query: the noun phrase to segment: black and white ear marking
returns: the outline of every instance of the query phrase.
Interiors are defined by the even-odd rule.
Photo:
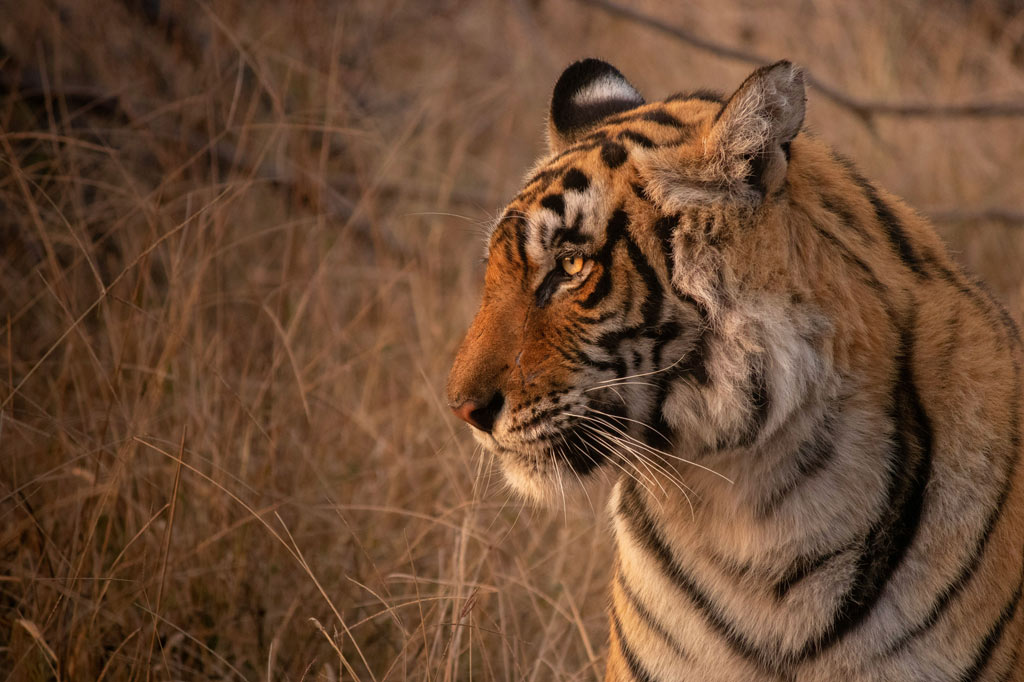
[[[549,146],[552,152],[560,151],[580,138],[604,118],[644,104],[644,99],[619,71],[606,62],[593,58],[575,62],[566,69],[556,83],[552,97],[549,124]]]

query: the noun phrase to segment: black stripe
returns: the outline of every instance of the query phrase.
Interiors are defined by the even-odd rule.
[[[901,222],[892,210],[877,193],[873,186],[865,181],[862,186],[875,211],[877,219],[886,231],[887,236],[903,262],[916,274],[923,277],[928,277],[929,273],[925,270],[923,262],[915,252]]]
[[[630,605],[647,627],[658,635],[672,650],[677,656],[685,660],[691,660],[691,654],[685,650],[682,646],[655,617],[646,607],[625,580],[619,571],[616,575],[616,582]]]
[[[854,182],[862,189],[873,208],[877,219],[901,261],[917,275],[927,279],[930,275],[924,266],[926,259],[922,259],[915,251],[901,221],[891,208],[881,197],[876,189],[867,179],[862,176],[851,161],[833,152],[833,158],[843,165]]]
[[[605,298],[611,292],[611,263],[606,264],[602,264],[602,271],[597,282],[591,292],[585,299],[580,302],[580,306],[586,309],[592,309]]]
[[[613,249],[620,239],[625,236],[629,222],[629,218],[626,212],[620,207],[611,216],[606,226],[606,239],[600,251],[595,257],[601,259],[609,259]]]
[[[721,104],[725,102],[725,96],[720,92],[704,89],[699,89],[694,91],[677,93],[672,95],[666,99],[666,102],[682,101],[695,99],[709,102]]]
[[[1004,634],[1006,626],[1012,621],[1016,614],[1021,598],[1024,585],[1024,572],[1018,580],[1015,590],[1008,602],[1005,603],[996,622],[992,625],[986,635],[980,643],[969,667],[958,676],[957,682],[971,682],[979,679],[990,661],[993,654],[1000,643]]]
[[[528,281],[529,269],[529,263],[526,251],[526,246],[527,236],[526,232],[527,228],[527,222],[520,217],[515,217],[513,221],[515,232],[517,250],[522,270],[522,282],[524,289]]]
[[[585,130],[594,125],[604,125],[607,117],[626,110],[633,109],[644,102],[623,98],[613,98],[593,102],[588,104],[573,104],[571,118],[563,119],[563,125],[556,124],[559,131]],[[559,116],[552,110],[552,117],[554,121],[559,121]]]
[[[545,180],[549,180],[560,175],[565,168],[564,166],[553,165],[558,157],[549,161],[547,166],[539,170],[529,177],[524,184],[521,193],[530,190],[531,186]]]
[[[574,144],[558,153],[547,161],[547,167],[539,171],[526,180],[525,188],[541,179],[554,177],[562,172],[566,166],[561,166],[552,168],[552,165],[578,152],[588,151],[599,147],[607,138],[607,134],[603,131],[599,130],[589,134]]]
[[[711,332],[703,326],[694,347],[690,352],[685,361],[678,366],[680,373],[691,376],[702,386],[707,386],[711,382],[706,363],[709,352]]]
[[[634,267],[641,277],[647,290],[641,309],[641,316],[645,324],[650,325],[656,324],[660,315],[664,296],[662,287],[657,275],[640,248],[632,238],[627,235],[626,239],[627,253]]]
[[[580,304],[583,308],[594,308],[611,290],[611,276],[613,252],[614,248],[618,242],[626,233],[628,222],[628,216],[624,210],[620,208],[612,214],[606,227],[606,239],[599,252],[594,256],[594,260],[600,263],[602,267],[602,271],[596,284],[591,292]]]
[[[797,658],[812,658],[824,652],[863,622],[878,602],[886,585],[899,567],[916,536],[921,518],[927,484],[930,478],[933,440],[930,420],[921,402],[913,377],[914,335],[909,324],[902,331],[897,356],[897,375],[893,388],[891,423],[895,426],[895,448],[890,457],[890,471],[887,498],[879,517],[867,532],[852,583],[841,599],[832,622],[820,635],[807,643]]]
[[[710,596],[698,586],[690,574],[677,563],[655,524],[648,514],[631,478],[622,481],[618,513],[626,522],[632,536],[657,560],[665,574],[684,592],[712,629],[723,638],[732,650],[747,660],[764,668],[776,656],[770,651],[759,649],[737,630],[735,626],[724,618]]]
[[[1010,479],[1008,478],[998,501],[988,517],[985,527],[976,542],[969,559],[963,566],[954,580],[947,585],[938,596],[925,618],[902,635],[886,649],[884,656],[891,656],[899,654],[915,639],[934,627],[951,603],[964,589],[979,566],[986,547],[1008,496]]]
[[[619,140],[625,139],[637,144],[645,148],[653,148],[657,146],[649,137],[635,131],[629,130],[623,130],[618,135]]]
[[[794,475],[781,486],[772,491],[766,498],[759,501],[754,512],[763,520],[775,513],[788,496],[802,484],[822,470],[834,459],[836,452],[833,429],[834,416],[828,413],[820,427],[814,430],[808,439],[801,443],[795,454],[796,468]]]
[[[654,339],[657,347],[658,341],[663,346],[667,341],[659,337],[671,330],[657,325],[661,312],[664,295],[662,287],[657,275],[636,243],[630,236],[626,235],[624,239],[626,243],[628,256],[634,268],[640,276],[647,290],[642,298],[641,313],[642,323],[607,332],[598,337],[596,344],[610,354],[618,353],[620,344],[624,340],[637,338],[643,336]],[[632,309],[631,305],[620,306],[627,316]],[[653,358],[657,367],[659,358]],[[679,332],[676,328],[674,338]],[[598,292],[596,288],[591,296]]]
[[[824,238],[836,247],[839,251],[844,260],[860,269],[865,276],[866,283],[873,289],[881,293],[886,293],[886,288],[880,281],[872,269],[865,261],[855,254],[842,242],[833,234],[816,225],[815,226],[816,231]]]
[[[606,311],[606,312],[590,317],[581,315],[576,317],[576,320],[582,323],[590,325],[600,324],[609,320],[616,316],[616,311]]]
[[[848,550],[848,545],[830,551],[816,557],[809,558],[803,557],[797,560],[786,573],[773,587],[773,592],[776,598],[781,601],[796,584],[827,565],[832,559]]]
[[[1021,652],[1021,643],[1019,640],[1014,648],[1008,664],[1005,670],[998,678],[997,682],[1008,682],[1011,676],[1018,672],[1018,664]]]
[[[584,215],[581,211],[573,221],[571,227],[563,224],[556,228],[553,233],[545,235],[545,249],[556,248],[566,242],[577,244],[585,244],[590,240],[581,231]]]
[[[564,217],[565,207],[564,197],[558,193],[546,195],[541,201],[541,205],[557,214],[560,218]]]
[[[671,215],[669,216],[661,216],[654,223],[653,228],[663,252],[665,266],[668,280],[671,284],[674,278],[674,232],[679,222],[679,215]]]
[[[627,665],[630,673],[636,682],[655,682],[655,679],[643,665],[634,651],[626,640],[618,617],[613,611],[611,614],[612,626],[614,629],[620,652]]]
[[[887,648],[885,655],[892,656],[905,649],[910,642],[933,627],[953,601],[964,589],[979,567],[989,541],[996,525],[1001,517],[1015,479],[1021,455],[1019,429],[1021,402],[1021,364],[1014,358],[1013,362],[1014,380],[1014,394],[1011,403],[1011,424],[1010,445],[1012,452],[1010,460],[996,504],[990,512],[982,531],[976,540],[969,559],[962,567],[958,574],[941,592],[924,619],[906,632]]]
[[[659,368],[663,366],[662,352],[667,345],[672,342],[679,339],[683,331],[681,324],[672,320],[668,320],[655,327],[648,330],[646,335],[655,341],[652,360],[655,366]],[[668,370],[665,372],[660,372],[659,374],[675,375],[679,373]]]
[[[551,240],[551,247],[557,247],[564,243],[570,243],[579,245],[589,243],[589,238],[583,234],[575,223],[572,227],[560,227],[553,232]]]
[[[583,351],[577,351],[577,361],[581,364],[588,366],[600,371],[608,371],[620,376],[626,375],[627,370],[626,364],[623,359],[615,357],[608,361],[596,360]]]
[[[577,168],[573,167],[568,170],[562,180],[563,188],[567,191],[575,191],[584,192],[589,186],[589,179],[584,173]]]
[[[616,142],[609,142],[602,143],[601,150],[601,156],[602,160],[608,167],[613,169],[622,165],[628,159],[628,152],[624,146]]]
[[[771,405],[770,392],[764,358],[757,357],[754,361],[750,374],[750,392],[749,403],[751,407],[751,411],[748,417],[746,428],[735,443],[733,447],[751,447],[757,440],[770,415]]]
[[[673,286],[673,289],[676,295],[681,301],[694,307],[701,320],[702,328],[706,328],[710,326],[710,312],[707,306],[702,302],[695,298],[691,295]]]
[[[516,263],[515,244],[514,236],[504,235],[494,242],[494,245],[502,244],[505,258],[509,263]]]
[[[638,113],[630,113],[613,116],[604,121],[605,126],[638,121],[647,121],[670,127],[679,128],[689,127],[673,115],[662,109],[655,109]]]
[[[674,116],[662,109],[654,109],[643,113],[640,117],[644,120],[667,126],[678,128],[689,127]]]
[[[864,231],[852,208],[846,204],[844,199],[821,193],[820,198],[821,205],[824,210],[836,217],[841,225],[862,238],[871,237],[870,233]]]
[[[719,214],[713,211],[709,211],[704,214],[702,222],[703,234],[708,243],[713,246],[717,246],[721,244],[721,229],[716,230],[719,220]],[[695,242],[696,241],[692,233],[685,233],[689,242]],[[697,221],[696,216],[693,222]],[[700,215],[695,212],[695,216]],[[689,243],[690,246],[695,244]]]
[[[535,303],[538,308],[544,308],[550,301],[554,294],[559,288],[569,277],[561,268],[556,266],[556,268],[547,273],[544,279],[535,291]]]
[[[568,349],[559,344],[552,345],[553,350],[561,356],[565,360],[574,366],[580,364],[581,360],[579,351],[574,349]]]
[[[519,239],[518,228],[519,219],[509,216],[505,216],[499,220],[492,234],[489,247],[489,251],[493,253],[496,248],[501,247],[507,261],[511,264],[517,263],[515,246],[516,247]]]
[[[630,340],[638,338],[644,335],[647,327],[641,326],[631,326],[602,333],[593,343],[610,354],[617,352],[620,343],[624,340]]]

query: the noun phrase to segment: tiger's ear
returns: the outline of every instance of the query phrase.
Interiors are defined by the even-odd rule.
[[[577,141],[606,117],[644,104],[644,99],[619,71],[606,62],[596,59],[587,59],[571,64],[558,79],[553,92],[548,123],[549,145],[550,152],[559,152]]]
[[[740,191],[755,192],[762,198],[782,184],[788,162],[790,143],[800,130],[804,119],[806,98],[803,71],[788,61],[780,61],[760,68],[751,74],[728,100],[718,116],[707,138],[708,159],[724,176],[729,185]]]

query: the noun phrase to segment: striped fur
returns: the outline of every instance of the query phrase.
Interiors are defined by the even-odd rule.
[[[549,502],[595,470],[619,476],[610,505],[618,554],[611,603],[607,679],[642,682],[772,680],[1023,680],[1024,489],[1021,485],[1021,343],[1015,325],[984,289],[956,265],[925,220],[862,176],[853,165],[801,129],[804,85],[799,70],[784,62],[757,71],[728,100],[703,92],[647,105],[612,66],[590,60],[570,67],[556,89],[550,133],[550,150],[492,230],[482,305],[461,347],[449,378],[449,400],[485,446],[496,453],[512,486],[528,497]],[[571,277],[560,265],[563,258],[579,256],[585,266]]]

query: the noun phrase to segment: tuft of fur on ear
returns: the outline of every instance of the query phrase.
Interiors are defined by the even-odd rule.
[[[619,71],[604,61],[590,58],[573,63],[562,73],[555,86],[552,97],[548,127],[549,137],[549,149],[553,152],[561,151],[582,137],[604,118],[644,104],[644,99]]]
[[[804,120],[806,97],[803,71],[788,61],[781,61],[761,68],[751,74],[730,98],[720,113],[707,140],[712,162],[730,183],[740,183],[764,196],[782,183],[789,155],[789,144],[798,133]]]
[[[729,202],[754,208],[784,185],[789,158],[790,143],[799,132],[805,115],[805,90],[803,72],[788,61],[781,61],[754,71],[727,101],[707,132],[701,151],[693,153],[662,149],[648,153],[640,171],[646,177],[648,194],[667,211],[679,211],[688,206]]]

